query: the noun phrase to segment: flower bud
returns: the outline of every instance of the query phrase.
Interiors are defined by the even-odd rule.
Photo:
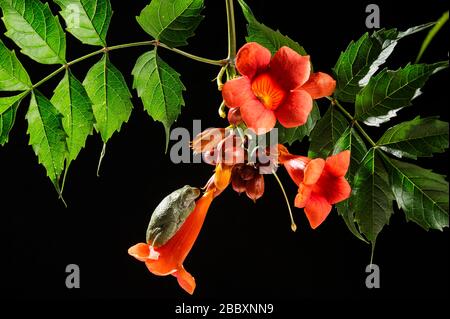
[[[264,192],[264,179],[263,175],[256,175],[253,179],[246,182],[246,193],[248,197],[254,201],[255,201],[261,197],[263,197],[262,196]]]
[[[230,124],[233,125],[238,125],[242,123],[243,122],[242,117],[240,112],[240,108],[231,108],[228,113],[227,117]]]

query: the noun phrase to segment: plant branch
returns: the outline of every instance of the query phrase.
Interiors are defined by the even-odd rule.
[[[162,43],[155,43],[153,44],[159,47],[162,47],[176,53],[196,61],[204,63],[213,65],[222,66],[226,65],[228,63],[228,59],[216,60],[209,59],[197,56],[178,49],[176,48],[172,48]]]
[[[213,65],[222,66],[226,65],[229,61],[226,59],[218,60],[214,60],[201,57],[197,56],[175,48],[172,48],[156,40],[151,40],[149,41],[145,41],[122,44],[103,48],[73,60],[63,65],[59,68],[42,79],[31,87],[28,91],[29,92],[43,84],[61,72],[73,65],[94,56],[111,51],[127,48],[133,47],[144,46],[153,46],[162,47],[166,49],[196,61]]]
[[[235,17],[234,14],[234,0],[225,0],[226,2],[227,21],[228,33],[228,58],[229,68],[227,73],[228,77],[234,77],[235,73],[235,59],[237,50],[236,37]]]
[[[326,97],[335,105],[339,108],[339,109],[352,123],[373,147],[377,146],[376,145],[376,144],[371,138],[365,131],[358,121],[343,107],[337,99],[330,97]]]

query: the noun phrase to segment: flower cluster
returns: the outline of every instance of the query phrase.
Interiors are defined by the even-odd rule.
[[[222,91],[224,102],[229,107],[228,118],[231,125],[226,128],[210,128],[196,136],[191,145],[194,153],[201,154],[204,162],[215,167],[214,173],[204,187],[204,194],[195,202],[195,207],[168,241],[158,247],[152,242],[140,243],[129,249],[129,254],[142,261],[153,274],[163,276],[171,274],[176,277],[179,285],[191,295],[196,287],[194,277],[184,269],[183,263],[199,234],[211,202],[231,184],[233,190],[240,194],[244,193],[254,202],[264,194],[264,174],[273,173],[276,177],[275,168],[282,164],[299,189],[294,201],[296,207],[303,208],[312,228],[316,228],[326,219],[333,205],[348,198],[351,192],[351,188],[345,178],[350,162],[350,151],[345,151],[324,159],[318,158],[314,159],[290,153],[285,146],[278,144],[273,147],[260,147],[251,145],[252,135],[245,130],[249,128],[251,133],[263,134],[273,129],[277,121],[286,128],[297,127],[305,123],[312,108],[312,100],[332,94],[336,82],[326,73],[311,73],[311,65],[309,56],[303,56],[284,46],[272,57],[270,51],[256,43],[248,43],[239,50],[236,60],[236,66],[241,76],[226,82]],[[291,213],[293,230],[297,229]]]

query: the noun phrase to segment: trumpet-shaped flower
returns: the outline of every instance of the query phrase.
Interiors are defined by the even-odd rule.
[[[244,45],[239,51],[236,58],[236,68],[242,76],[226,82],[222,90],[222,94],[226,105],[231,108],[239,108],[241,116],[246,125],[258,134],[264,134],[275,126],[277,120],[286,128],[297,127],[305,123],[312,108],[313,100],[326,96],[331,95],[335,88],[335,81],[331,76],[320,72],[311,74],[310,56],[302,56],[293,50],[285,46],[279,49],[272,58],[269,50],[254,42],[250,42]]]

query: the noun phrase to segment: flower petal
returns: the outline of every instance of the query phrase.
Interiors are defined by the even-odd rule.
[[[318,183],[317,182],[321,176],[325,166],[325,160],[321,159],[322,158],[318,158],[310,161],[306,167],[305,171],[304,172],[304,176],[303,183],[307,185],[312,185],[316,183]]]
[[[312,109],[313,101],[309,93],[303,90],[292,90],[289,94],[281,104],[275,111],[275,114],[280,124],[287,128],[296,127],[305,124]]]
[[[181,266],[176,272],[175,271],[172,275],[176,277],[179,285],[187,292],[191,295],[192,295],[196,287],[195,279],[190,273],[186,271],[182,265]]]
[[[310,57],[308,56],[302,56],[295,51],[283,45],[275,54],[270,62],[270,73],[283,88],[288,91],[303,85],[309,79],[311,70]]]
[[[227,118],[230,124],[233,125],[238,125],[242,123],[242,117],[240,112],[240,108],[231,108],[228,113],[227,116]]]
[[[148,270],[153,274],[159,276],[166,276],[171,274],[175,272],[177,266],[174,261],[172,257],[162,257],[157,260],[153,260],[149,259],[145,262],[145,264]]]
[[[226,164],[219,163],[216,167],[215,172],[214,183],[218,191],[222,191],[229,185],[231,176],[232,166],[224,165]]]
[[[344,200],[350,197],[351,192],[351,188],[347,180],[343,177],[338,177],[340,178],[334,178],[332,184],[328,184],[326,188],[322,188],[323,190],[323,194],[326,198],[329,203],[331,204],[335,204]]]
[[[236,66],[240,74],[246,76],[251,80],[255,75],[255,74],[265,70],[269,65],[271,57],[271,52],[266,48],[262,46],[255,42],[250,42],[241,47],[238,52],[236,58]]]
[[[276,118],[274,112],[264,107],[264,106],[260,101],[256,100],[251,100],[240,107],[242,117],[248,128],[252,129],[258,135],[266,133],[274,127],[276,123]]]
[[[284,166],[286,169],[291,178],[298,187],[303,181],[304,177],[304,171],[309,159],[305,158],[301,156],[297,156],[299,157],[284,162]],[[307,160],[305,163],[305,159]]]
[[[248,77],[244,76],[227,81],[224,85],[222,89],[222,95],[225,103],[228,107],[233,108],[241,106],[248,101],[257,100],[257,99],[252,90],[251,86],[251,82]]]
[[[313,194],[310,198],[306,205],[304,210],[310,224],[313,229],[317,228],[326,218],[330,212],[332,207],[324,197]]]
[[[148,258],[150,254],[150,248],[148,244],[143,243],[139,243],[133,246],[128,249],[128,254],[140,261],[145,262]]]
[[[308,202],[312,192],[312,187],[309,186],[302,183],[299,187],[298,194],[296,195],[294,205],[299,208],[304,208]]]
[[[241,193],[245,192],[246,188],[246,183],[239,177],[241,176],[233,176],[232,179],[232,186],[233,190],[240,194]]]
[[[312,74],[309,79],[301,88],[305,90],[310,94],[313,99],[318,99],[326,96],[330,96],[334,91],[336,86],[336,82],[330,75],[321,72],[317,72]]]
[[[345,151],[339,153],[335,155],[331,156],[326,159],[326,163],[325,170],[330,174],[334,176],[339,177],[345,176],[348,170],[350,162],[350,158],[351,154],[349,150],[345,150]]]
[[[246,182],[246,194],[249,198],[255,202],[258,199],[264,194],[264,187],[265,189],[264,179],[263,175],[256,175],[253,179]]]
[[[202,132],[197,135],[193,140],[191,144],[191,148],[193,149],[194,153],[199,154],[204,152],[208,152],[215,148],[219,143],[225,136],[225,128],[208,128]]]

